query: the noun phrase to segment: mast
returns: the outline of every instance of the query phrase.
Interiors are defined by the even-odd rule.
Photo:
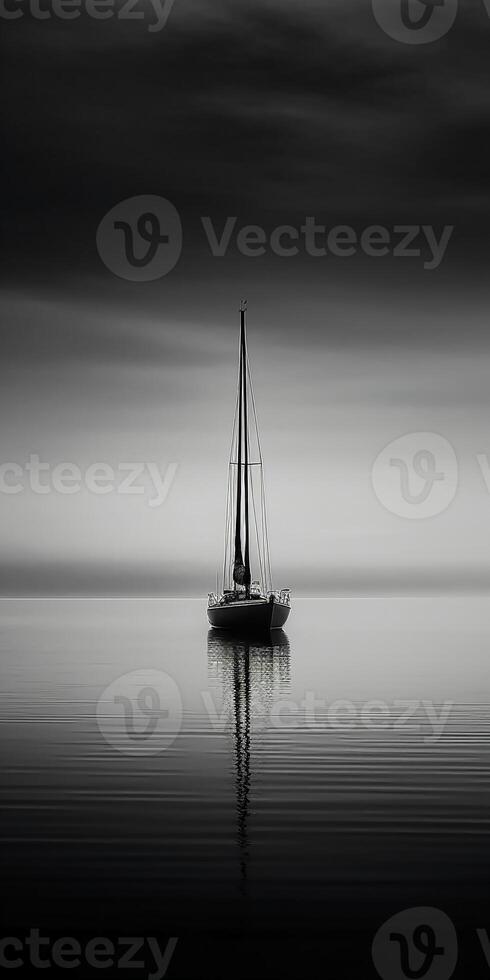
[[[246,301],[242,301],[240,307],[240,344],[239,367],[238,418],[237,478],[236,512],[235,519],[235,550],[233,572],[233,579],[235,584],[245,586],[247,598],[249,596],[251,579],[250,570],[249,537],[249,476],[248,431],[247,380],[247,367],[245,321]],[[244,519],[245,541],[245,561],[243,557],[241,536],[242,518],[242,479],[244,486]],[[242,454],[245,460],[242,464]]]
[[[243,563],[241,540],[241,484],[242,462],[242,397],[243,347],[242,328],[241,326],[240,341],[239,366],[238,418],[238,438],[237,461],[237,483],[236,506],[235,535],[235,554],[233,576],[235,582],[240,585],[238,577]]]
[[[241,330],[242,346],[243,398],[244,438],[244,511],[245,533],[245,552],[244,556],[245,574],[244,581],[247,597],[250,595],[250,584],[251,580],[250,567],[249,536],[249,467],[248,422],[247,385],[247,365],[246,342],[246,332],[245,321],[246,301],[241,304]]]

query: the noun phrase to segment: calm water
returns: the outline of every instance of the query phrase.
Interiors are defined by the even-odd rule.
[[[356,956],[365,976],[373,975],[369,942],[382,920],[411,905],[435,905],[447,911],[463,934],[486,924],[485,898],[490,869],[489,678],[490,605],[485,599],[297,600],[286,631],[269,642],[239,643],[208,632],[203,604],[195,601],[1,601],[2,814],[4,919],[11,931],[37,926],[61,935],[147,934],[152,930],[182,937],[167,976],[230,976],[257,977],[294,976],[323,952],[326,966],[335,948],[348,974]]]

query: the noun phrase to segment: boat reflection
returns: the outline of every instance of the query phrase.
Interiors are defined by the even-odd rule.
[[[227,631],[212,629],[208,633],[208,674],[211,685],[218,685],[221,689],[224,709],[228,708],[234,739],[237,828],[237,841],[239,849],[242,890],[246,891],[250,853],[250,833],[249,828],[250,808],[252,747],[253,737],[267,727],[274,702],[285,696],[289,689],[290,677],[290,647],[288,638],[282,629],[253,637],[234,637]]]

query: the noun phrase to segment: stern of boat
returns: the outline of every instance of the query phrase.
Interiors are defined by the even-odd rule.
[[[281,592],[270,593],[265,596],[259,596],[253,595],[248,598],[242,598],[235,593],[224,593],[221,597],[214,594],[209,594],[207,611],[209,624],[214,628],[248,632],[259,630],[279,629],[283,627],[290,613],[290,598],[286,589]]]

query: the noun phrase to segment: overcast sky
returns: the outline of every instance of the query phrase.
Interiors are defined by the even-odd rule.
[[[266,466],[274,579],[300,594],[475,589],[490,585],[489,533],[490,500],[476,455],[490,453],[488,303],[490,21],[482,3],[466,4],[446,38],[434,44],[409,47],[384,35],[368,3],[271,0],[267,3],[176,0],[165,30],[151,34],[151,4],[145,21],[34,19],[26,16],[3,25],[4,237],[0,394],[1,462],[23,466],[31,453],[50,463],[71,462],[84,471],[97,461],[114,467],[135,460],[176,467],[169,494],[162,506],[150,507],[145,495],[0,493],[0,593],[207,594],[221,560],[226,469],[235,393],[239,298],[249,299],[249,344]],[[350,225],[358,237],[369,224],[383,225],[396,245],[395,224],[455,228],[439,267],[428,271],[429,245],[420,257],[307,255],[246,257],[232,244],[223,258],[212,257],[200,217],[209,216],[219,231],[228,217],[263,227],[267,238],[278,224],[299,228],[308,214],[327,227]],[[387,511],[371,487],[371,465],[385,445],[405,432],[439,432],[454,446],[459,467],[458,493],[445,511],[425,520],[408,520]],[[171,273],[153,282],[131,283],[110,273],[96,252],[96,230],[105,213],[123,199],[148,194],[163,196],[178,209],[183,227],[183,254]]]

